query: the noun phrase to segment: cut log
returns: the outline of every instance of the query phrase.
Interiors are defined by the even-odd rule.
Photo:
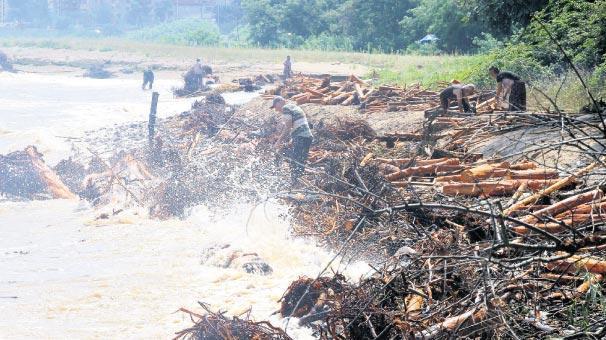
[[[510,165],[508,162],[485,164],[464,171],[461,175],[464,182],[472,182],[485,179],[497,177],[503,177],[508,173]]]
[[[542,179],[542,180],[559,178],[559,175],[557,171],[548,169],[533,169],[531,170],[516,170],[509,172],[508,177],[512,179]]]
[[[579,205],[578,207],[557,215],[556,218],[559,219],[567,218],[579,214],[602,214],[606,215],[606,201],[602,202],[599,202],[588,204]]]
[[[575,273],[579,271],[583,271],[590,272],[596,274],[606,274],[606,261],[593,257],[576,255],[569,258],[552,262],[546,264],[546,268],[551,271],[555,271],[569,273]]]
[[[382,163],[378,165],[379,172],[383,174],[383,175],[387,175],[400,171],[399,167],[386,163]]]
[[[481,110],[490,106],[496,102],[496,98],[493,98],[489,99],[476,105],[476,110]]]
[[[353,74],[351,74],[349,78],[349,81],[353,82],[357,85],[366,85],[366,83],[361,79],[355,75]]]
[[[546,216],[555,216],[565,211],[567,211],[579,206],[596,200],[600,200],[603,196],[603,192],[601,190],[598,189],[588,192],[573,196],[561,201],[546,208],[533,212],[533,214],[525,217],[520,220],[529,224],[533,224],[539,221],[540,218]]]
[[[303,94],[305,95],[297,99],[296,100],[297,105],[305,104],[310,102],[310,95],[306,93],[307,94]]]
[[[536,227],[551,233],[556,233],[561,232],[567,230],[567,228],[561,224],[563,224],[571,228],[577,228],[577,227],[590,222],[595,223],[606,222],[606,215],[579,214],[568,218],[562,219],[558,219],[561,223],[552,222],[548,223],[538,223],[534,225]],[[517,226],[512,228],[515,232],[522,234],[526,234],[530,231],[526,228],[521,226]]]
[[[355,94],[351,94],[350,96],[341,103],[341,105],[347,106],[351,105],[354,100],[356,95]]]
[[[484,308],[478,309],[473,309],[460,315],[452,317],[446,319],[442,322],[434,325],[421,332],[415,334],[415,339],[420,340],[426,340],[440,337],[444,333],[449,333],[461,328],[464,322],[469,320],[471,324],[475,324],[482,321],[486,319],[487,314]]]
[[[553,182],[540,180],[502,180],[497,182],[458,183],[450,183],[442,185],[442,190],[443,194],[451,196],[469,196],[473,197],[482,196],[486,197],[495,196],[509,195],[513,194],[523,185],[532,190],[540,190],[554,183]]]
[[[339,104],[347,99],[350,95],[350,93],[346,92],[347,93],[342,93],[331,99],[330,99],[328,103],[332,105],[334,105]]]
[[[323,93],[319,91],[308,88],[307,90],[306,88],[306,92],[309,92],[311,94],[315,97],[324,97],[324,93]]]
[[[438,183],[451,182],[462,182],[462,176],[460,175],[449,175],[447,176],[442,176],[436,177],[435,181]]]
[[[356,83],[354,86],[356,91],[358,95],[358,98],[362,98],[364,95],[362,88],[360,85],[361,84]]]
[[[389,175],[385,177],[390,181],[396,181],[400,179],[412,176],[420,176],[435,175],[437,169],[442,165],[459,165],[459,159],[448,159],[442,162],[428,165],[425,166],[411,167]]]
[[[16,151],[5,156],[0,154],[0,192],[6,193],[29,199],[34,199],[37,195],[44,194],[56,199],[77,199],[77,197],[67,186],[55,172],[43,161],[42,156],[34,146],[28,146],[22,151]]]
[[[522,207],[526,206],[530,204],[534,204],[537,200],[544,196],[550,195],[550,194],[575,182],[579,177],[583,176],[597,167],[599,164],[598,162],[594,162],[588,166],[578,171],[572,175],[561,180],[555,183],[549,187],[515,204],[508,208],[503,212],[505,215],[509,215],[513,212],[518,210]]]
[[[524,162],[522,163],[512,164],[510,167],[511,170],[528,170],[535,169],[537,168],[537,164],[532,162]]]

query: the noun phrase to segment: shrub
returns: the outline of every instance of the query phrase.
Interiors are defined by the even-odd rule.
[[[134,31],[127,34],[128,38],[145,41],[176,44],[187,45],[201,45],[205,46],[212,45],[218,45],[221,41],[221,36],[218,27],[213,23],[196,19],[184,19],[166,23],[155,26]]]
[[[323,33],[322,34],[308,38],[302,45],[301,48],[310,50],[331,51],[353,51],[353,43],[351,39],[347,37],[336,36]]]

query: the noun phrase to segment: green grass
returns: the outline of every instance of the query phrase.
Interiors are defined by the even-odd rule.
[[[298,62],[311,62],[344,63],[362,65],[370,69],[369,75],[375,73],[378,77],[380,83],[403,85],[417,83],[434,88],[437,82],[457,79],[463,82],[473,82],[481,88],[494,88],[493,81],[487,78],[486,70],[492,61],[490,55],[451,55],[429,56],[392,54],[279,49],[225,47],[198,47],[136,41],[122,38],[74,38],[60,37],[58,38],[4,38],[0,44],[6,47],[44,48],[95,51],[110,53],[129,53],[150,58],[177,58],[183,60],[189,60],[201,57],[212,63],[224,62],[247,63],[262,63],[281,64],[285,55],[290,55]],[[578,80],[573,74],[569,73],[564,76],[532,79],[529,83],[553,98],[557,98],[557,104],[562,109],[574,111],[588,103],[587,97]],[[531,107],[538,109],[546,108],[553,109],[549,102],[537,92],[530,90],[528,99]],[[603,87],[593,87],[596,97],[606,96],[606,92]],[[565,84],[559,89],[562,82]],[[589,77],[590,73],[583,75]]]
[[[378,73],[380,81],[387,83],[400,84],[420,83],[430,86],[441,80],[449,80],[454,78],[464,81],[468,79],[476,66],[482,62],[483,56],[448,55],[438,56],[430,56],[349,52],[339,52],[304,50],[253,48],[221,47],[198,47],[142,42],[124,39],[43,38],[5,38],[1,44],[6,47],[21,47],[60,48],[78,50],[96,50],[102,52],[110,51],[131,53],[151,57],[173,57],[183,59],[190,59],[201,57],[211,62],[253,62],[281,64],[286,55],[291,55],[296,61],[305,62],[337,62],[363,65]]]

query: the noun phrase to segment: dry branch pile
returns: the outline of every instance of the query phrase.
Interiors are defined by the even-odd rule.
[[[176,333],[177,335],[173,340],[219,340],[223,339],[230,340],[247,340],[251,339],[262,340],[291,340],[291,338],[282,330],[272,325],[268,322],[256,322],[252,321],[248,318],[239,319],[238,317],[228,318],[222,313],[216,313],[211,311],[202,302],[200,304],[207,314],[201,315],[181,308],[181,311],[189,314],[192,319],[194,326]]]

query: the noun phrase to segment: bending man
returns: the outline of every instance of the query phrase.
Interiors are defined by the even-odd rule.
[[[467,112],[471,112],[471,108],[468,97],[475,93],[475,85],[471,84],[464,85],[454,84],[441,91],[439,97],[440,95],[441,108],[445,114],[447,112],[450,105],[450,100],[456,99],[458,105],[458,109],[460,113]]]
[[[504,102],[508,103],[508,111],[526,111],[526,89],[525,82],[521,81],[520,77],[513,73],[505,71],[500,71],[497,67],[493,66],[489,68],[489,75],[497,81],[496,98],[496,109],[501,109],[503,101]]]
[[[303,174],[310,147],[313,141],[313,136],[304,111],[298,106],[294,104],[287,104],[284,98],[278,96],[273,99],[271,108],[282,114],[282,119],[279,131],[279,136],[274,146],[276,150],[280,150],[290,140],[292,140],[292,148],[285,153],[289,160],[291,171],[291,178],[293,186],[297,184],[299,179]]]

